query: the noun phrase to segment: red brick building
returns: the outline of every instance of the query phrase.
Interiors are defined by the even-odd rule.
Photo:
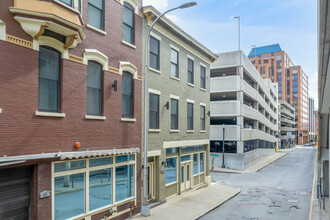
[[[94,219],[109,218],[122,219],[128,217],[131,211],[136,213],[140,211],[141,167],[141,113],[142,25],[141,0],[5,0],[0,3],[0,186],[0,219]]]
[[[308,77],[304,72],[300,65],[294,65],[290,58],[284,50],[283,51],[278,43],[273,45],[270,45],[253,48],[250,52],[248,56],[250,60],[256,67],[261,75],[265,78],[270,78],[274,82],[278,82],[279,93],[278,95],[279,99],[286,101],[295,107],[295,124],[296,132],[295,136],[297,144],[301,145],[307,143],[309,132],[308,127],[309,123],[308,90]]]

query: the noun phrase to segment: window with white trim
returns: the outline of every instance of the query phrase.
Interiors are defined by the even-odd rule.
[[[206,89],[206,69],[205,67],[201,65],[200,68],[200,78],[201,88]]]
[[[103,104],[102,99],[103,101],[102,92],[103,88],[102,84],[103,80],[102,73],[102,65],[94,61],[88,61],[87,72],[87,115],[92,115],[101,116],[102,114],[102,108]]]
[[[124,1],[123,14],[123,40],[131,44],[134,44],[134,8],[129,4],[125,2]]]
[[[177,157],[173,157],[169,158],[166,158],[166,185],[169,184],[177,182]]]
[[[48,112],[60,112],[61,90],[61,79],[60,75],[61,71],[61,54],[56,50],[52,48],[44,46],[40,46],[39,51],[39,71],[38,100],[38,110]]]
[[[200,130],[203,131],[205,130],[205,106],[202,106],[201,104],[200,109]]]
[[[52,204],[54,205],[54,220],[72,218],[84,214],[90,213],[97,209],[113,205],[122,201],[131,199],[136,196],[135,187],[135,167],[136,163],[134,154],[130,155],[127,155],[79,160],[53,163],[54,172],[52,181],[54,186],[53,190],[54,196]],[[89,203],[89,207],[85,205]],[[69,203],[71,205],[64,205]]]
[[[192,59],[188,58],[188,83],[194,84],[194,61]]]
[[[159,95],[151,93],[149,93],[149,129],[159,129]]]
[[[179,101],[176,99],[171,99],[171,129],[174,130],[178,130],[178,117]]]
[[[88,24],[90,24],[92,26],[101,30],[104,30],[104,0],[88,0]]]
[[[133,116],[133,75],[130,73],[126,71],[124,71],[122,77],[122,117],[125,118],[132,118]]]
[[[157,39],[151,36],[150,37],[150,55],[149,60],[150,58],[150,62],[149,66],[154,69],[159,70],[160,70],[160,41]]]
[[[194,130],[193,125],[193,119],[194,115],[193,112],[194,108],[194,104],[193,103],[189,103],[188,101],[187,106],[187,130]]]
[[[178,51],[174,50],[176,49],[171,48],[171,76],[173,76],[177,78],[179,78],[179,74],[178,61]]]

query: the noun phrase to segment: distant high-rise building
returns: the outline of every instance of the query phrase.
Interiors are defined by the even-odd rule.
[[[279,91],[278,95],[279,99],[286,101],[295,107],[295,111],[296,143],[301,145],[307,142],[309,137],[308,128],[309,121],[308,100],[308,78],[302,69],[300,65],[294,65],[293,63],[285,51],[281,49],[280,44],[274,44],[265,46],[252,48],[248,56],[250,60],[255,66],[261,75],[265,78],[270,78],[274,82],[278,82],[278,87]]]
[[[315,135],[315,124],[314,107],[314,99],[310,97],[308,98],[309,106],[309,140],[313,139],[314,141]]]

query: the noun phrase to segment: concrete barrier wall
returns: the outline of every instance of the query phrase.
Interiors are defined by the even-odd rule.
[[[225,165],[226,167],[231,169],[244,171],[246,169],[259,161],[263,158],[273,153],[275,153],[274,149],[255,149],[255,150],[245,153],[225,153]],[[223,159],[222,153],[211,153],[216,155],[218,156],[210,156],[210,167],[214,166],[217,167],[221,167],[222,165],[222,157]]]

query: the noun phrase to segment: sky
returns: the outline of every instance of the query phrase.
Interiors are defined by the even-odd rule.
[[[278,0],[274,1],[264,0],[195,0],[197,5],[190,8],[179,10],[175,10],[166,16],[178,25],[182,29],[213,52],[216,53],[238,50],[238,20],[231,17],[240,16],[241,24],[240,32],[241,42],[241,49],[247,56],[253,45],[260,46],[279,43],[282,49],[288,54],[294,65],[301,65],[304,71],[308,75],[309,81],[309,95],[315,99],[315,103],[318,104],[317,93],[317,0]],[[161,12],[180,5],[189,1],[175,0],[143,0],[143,6],[152,5]]]

